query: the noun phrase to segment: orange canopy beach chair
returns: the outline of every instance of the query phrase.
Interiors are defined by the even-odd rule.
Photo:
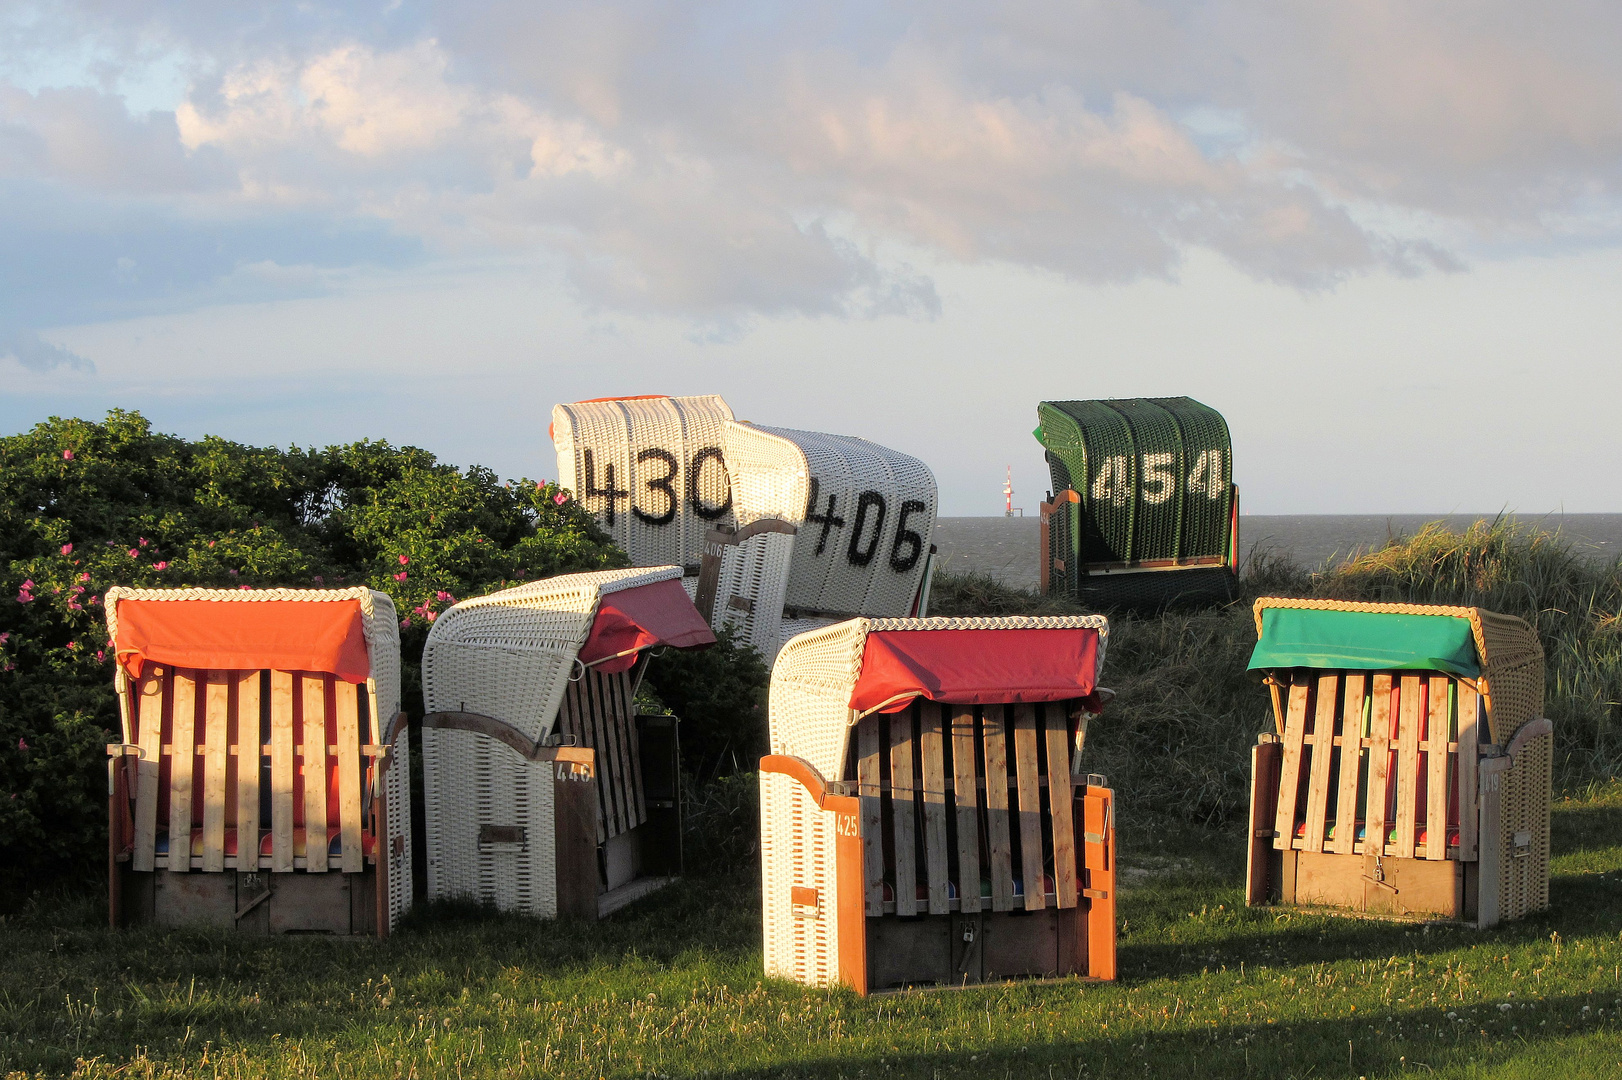
[[[208,923],[252,933],[314,932],[385,935],[411,902],[409,761],[403,713],[399,713],[399,647],[395,610],[387,595],[364,588],[333,590],[119,589],[106,594],[107,624],[118,662],[115,676],[124,740],[109,746],[110,915],[112,925]]]

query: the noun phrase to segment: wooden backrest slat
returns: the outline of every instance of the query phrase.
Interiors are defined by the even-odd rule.
[[[228,672],[221,670],[209,670],[204,673],[204,727],[202,740],[205,749],[202,790],[203,800],[202,839],[203,844],[201,868],[206,872],[222,872],[225,867],[225,836],[230,718]]]
[[[639,735],[636,724],[637,711],[635,705],[632,673],[628,671],[615,675],[613,683],[618,712],[621,717],[626,741],[628,764],[627,787],[636,825],[640,826],[647,821],[647,800],[643,774]]]
[[[992,910],[998,912],[1013,910],[1013,876],[1011,862],[1007,750],[1006,745],[1006,707],[1002,705],[983,706],[982,720],[986,792],[986,822],[990,868]]]
[[[1367,699],[1367,678],[1362,672],[1349,672],[1345,675],[1343,704],[1340,715],[1340,745],[1338,753],[1338,790],[1335,811],[1335,830],[1328,849],[1336,853],[1348,854],[1353,852],[1356,839],[1356,815],[1357,799],[1364,758],[1362,747],[1364,706]]]
[[[1457,716],[1457,741],[1456,769],[1459,815],[1459,858],[1464,861],[1475,861],[1478,857],[1478,782],[1479,778],[1478,695],[1476,689],[1460,679],[1456,684]]]
[[[1422,716],[1421,707],[1421,677],[1415,674],[1403,674],[1400,680],[1398,746],[1398,764],[1395,827],[1395,855],[1402,858],[1414,857],[1419,769],[1419,739]]]
[[[296,781],[295,742],[295,675],[290,672],[272,670],[271,675],[271,823],[272,843],[271,856],[273,872],[291,872],[294,868],[295,785]]]
[[[1390,777],[1390,712],[1393,678],[1390,673],[1380,672],[1372,677],[1372,690],[1368,784],[1365,806],[1365,825],[1364,848],[1365,853],[1380,854],[1385,853],[1387,828],[1386,811]]]
[[[956,813],[959,898],[961,912],[974,913],[981,910],[980,869],[980,846],[981,834],[978,798],[975,717],[973,705],[949,706],[950,714],[954,790]]]
[[[232,677],[237,751],[236,768],[236,795],[237,867],[239,871],[256,871],[258,864],[260,799],[260,777],[262,761],[261,715],[260,706],[261,673],[256,670],[234,672]]]
[[[1024,906],[1026,910],[1040,910],[1045,906],[1044,863],[1041,792],[1038,764],[1035,706],[1027,702],[1014,705],[1014,749],[1021,855],[1022,882],[1024,887]]]
[[[1309,677],[1303,670],[1293,672],[1284,729],[1281,733],[1283,746],[1279,788],[1275,818],[1275,847],[1288,850],[1294,842],[1296,808],[1299,793],[1306,717],[1311,688]]]
[[[1057,906],[1062,909],[1074,907],[1078,899],[1078,865],[1073,822],[1073,801],[1074,797],[1069,750],[1070,739],[1068,726],[1062,706],[1051,702],[1043,710],[1047,757],[1047,773],[1053,846]]]
[[[168,867],[172,872],[187,872],[190,862],[193,791],[193,774],[195,762],[196,684],[197,672],[191,669],[176,669],[173,676],[171,695],[172,700],[170,740],[169,842]]]
[[[1341,677],[1339,672],[1330,671],[1322,674],[1317,678],[1316,705],[1312,716],[1313,730],[1307,738],[1310,742],[1309,784],[1304,837],[1304,849],[1316,852],[1324,849],[1335,723],[1339,705]]]
[[[884,879],[882,791],[879,715],[871,714],[858,721],[856,733],[857,747],[856,766],[864,852],[865,904],[866,915],[883,915],[882,887]]]
[[[600,786],[612,793],[616,825],[615,836],[630,830],[633,824],[633,816],[626,787],[628,760],[619,716],[617,712],[609,679],[594,669],[590,676],[592,700],[604,741],[599,754],[606,767],[607,776],[600,781]]]
[[[361,792],[362,788],[360,741],[360,706],[359,687],[349,682],[335,681],[336,735],[339,796],[340,852],[343,872],[358,873],[364,871],[364,854],[362,844]]]
[[[948,838],[946,800],[944,719],[949,721],[949,707],[920,699],[915,707],[919,714],[919,741],[923,794],[923,816],[928,909],[931,914],[945,914],[950,912]]]
[[[160,777],[162,750],[165,668],[148,664],[137,683],[135,705],[138,741],[142,752],[137,764],[136,801],[134,814],[132,868],[138,871],[154,870],[157,814],[160,791]]]
[[[303,731],[302,775],[304,798],[304,825],[306,868],[312,872],[323,872],[328,869],[327,758],[327,676],[304,672],[300,676]]]
[[[1445,676],[1433,676],[1429,681],[1428,713],[1425,744],[1427,781],[1426,834],[1425,857],[1437,860],[1446,859],[1448,826],[1448,797],[1450,713],[1450,680]]]
[[[909,709],[889,715],[889,744],[892,820],[894,851],[894,895],[897,914],[907,916],[917,914],[914,812],[914,742],[912,730],[913,711]]]

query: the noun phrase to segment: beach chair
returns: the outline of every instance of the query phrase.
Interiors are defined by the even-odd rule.
[[[679,565],[689,577],[697,576],[705,535],[713,527],[733,525],[732,493],[722,447],[722,427],[733,415],[720,396],[671,397],[657,396],[606,398],[554,406],[550,432],[557,454],[560,485],[570,490],[637,566]]]
[[[430,899],[468,898],[532,916],[599,918],[676,878],[682,865],[677,719],[637,713],[635,698],[650,647],[695,648],[716,640],[681,587],[680,566],[563,575],[457,603],[434,621],[423,654],[423,767],[427,852],[427,894]]]
[[[313,932],[386,935],[411,903],[409,744],[399,703],[399,645],[395,611],[388,595],[363,588],[316,590],[117,589],[104,598],[124,741],[109,745],[109,860],[111,925],[206,923],[252,933]]]
[[[811,985],[845,984],[861,994],[909,985],[961,985],[1008,978],[1077,975],[1108,980],[1115,976],[1115,850],[1112,794],[1104,778],[1081,772],[1080,759],[1089,719],[1109,694],[1095,686],[1107,646],[1108,622],[1103,617],[850,620],[799,635],[783,646],[771,678],[770,753],[760,764],[765,960],[767,974]]]
[[[1191,398],[1180,398],[1041,401],[1036,438],[1043,444],[1054,492],[1040,507],[1040,587],[1043,594],[1054,593],[1095,605],[1154,610],[1177,604],[1224,602],[1232,598],[1238,555],[1238,491],[1231,481],[1231,439],[1222,415]]]
[[[797,634],[854,616],[905,617],[926,614],[937,503],[935,479],[922,461],[863,439],[732,422],[724,424],[723,443],[731,476],[736,526],[711,530],[696,593],[700,610],[716,628],[729,627],[751,643],[770,665],[784,642]]]
[[[1552,724],[1543,716],[1544,658],[1535,630],[1519,619],[1476,608],[1262,598],[1254,604],[1259,639],[1249,667],[1264,674],[1271,693],[1276,731],[1263,733],[1253,751],[1247,903],[1331,908],[1372,915],[1459,920],[1485,928],[1548,906]]]

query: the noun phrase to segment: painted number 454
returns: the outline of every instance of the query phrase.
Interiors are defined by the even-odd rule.
[[[1175,495],[1178,481],[1176,469],[1177,455],[1169,452],[1142,453],[1138,484],[1143,502],[1150,506],[1164,504]],[[1095,502],[1126,506],[1134,494],[1130,458],[1122,455],[1102,458],[1089,492]],[[1227,493],[1224,478],[1224,451],[1216,449],[1199,452],[1194,458],[1186,483],[1188,492],[1215,500]]]

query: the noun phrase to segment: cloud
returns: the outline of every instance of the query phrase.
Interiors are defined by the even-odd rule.
[[[423,259],[511,257],[557,261],[589,305],[686,316],[708,329],[776,315],[933,317],[941,300],[907,258],[1021,265],[1092,283],[1175,276],[1191,249],[1210,249],[1254,277],[1316,290],[1371,270],[1410,274],[1454,270],[1501,249],[1622,241],[1622,76],[1614,62],[1622,10],[1598,0],[1555,0],[1532,11],[1507,0],[1410,5],[1368,0],[1321,6],[1224,0],[1063,5],[1044,0],[860,7],[726,3],[705,7],[627,0],[617,4],[341,5],[295,17],[277,5],[239,11],[181,4],[67,7],[28,30],[34,63],[76,41],[126,74],[160,62],[194,73],[173,111],[131,113],[106,85],[0,90],[0,176],[101,203],[90,219],[172,227],[203,270],[173,272],[166,302],[216,302],[218,294],[276,278],[243,266],[305,267],[329,285],[328,269],[374,260],[379,236]],[[97,286],[56,316],[91,318],[151,276],[151,254],[113,253],[108,242]],[[304,231],[291,247],[282,263],[267,238],[282,228]],[[191,241],[214,226],[221,236],[206,256]]]
[[[15,333],[6,338],[0,338],[0,359],[12,358],[28,370],[42,372],[60,368],[90,372],[94,372],[95,368],[92,362],[68,349],[41,340],[38,335],[27,331]]]

